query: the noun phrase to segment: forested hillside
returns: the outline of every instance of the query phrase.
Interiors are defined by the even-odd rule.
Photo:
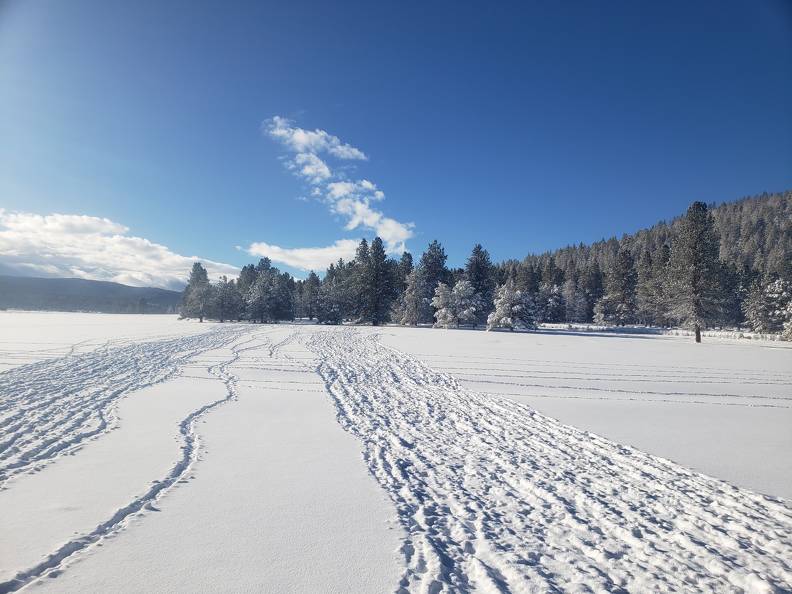
[[[355,322],[377,324],[389,322],[443,326],[532,327],[539,322],[595,322],[600,324],[705,327],[747,327],[760,332],[781,332],[787,324],[792,334],[792,192],[757,196],[719,205],[692,204],[687,214],[636,233],[585,245],[572,246],[494,265],[483,246],[476,244],[464,268],[449,270],[444,249],[438,241],[432,241],[416,263],[410,253],[404,253],[398,261],[387,257],[380,238],[361,242],[354,260],[331,265],[321,279],[312,271],[306,280],[297,280],[271,266],[268,259],[244,267],[239,278],[210,284],[205,270],[196,263],[184,296],[183,313],[188,316],[271,321],[307,317],[325,323]]]
[[[11,309],[58,311],[75,311],[113,313],[175,313],[179,306],[181,295],[177,292],[155,288],[133,287],[117,283],[73,278],[49,278],[17,277],[0,275],[0,308]]]

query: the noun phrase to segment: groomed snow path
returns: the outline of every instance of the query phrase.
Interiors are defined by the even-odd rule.
[[[464,389],[453,377],[434,371],[416,359],[378,343],[377,337],[352,329],[329,329],[305,334],[304,340],[320,361],[317,369],[336,405],[339,423],[362,441],[368,468],[396,505],[401,522],[408,535],[402,547],[406,568],[397,589],[401,592],[548,592],[631,591],[771,592],[792,590],[792,507],[788,502],[750,492],[545,417],[524,404]]]

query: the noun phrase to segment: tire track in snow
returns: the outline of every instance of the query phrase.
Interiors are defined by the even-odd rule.
[[[158,511],[153,504],[185,477],[197,460],[200,450],[200,436],[195,429],[197,421],[216,408],[237,398],[237,385],[238,377],[229,372],[229,367],[238,360],[243,352],[256,348],[261,348],[261,340],[269,342],[268,338],[259,333],[238,344],[231,345],[232,356],[228,359],[209,366],[208,371],[225,385],[226,395],[222,398],[196,409],[183,419],[179,425],[179,434],[182,441],[182,455],[164,478],[154,481],[148,491],[125,506],[115,511],[113,515],[90,532],[66,543],[35,566],[19,572],[13,579],[0,584],[0,594],[5,594],[16,591],[35,580],[60,571],[75,554],[82,552],[109,536],[115,534],[127,526],[132,517],[146,510]],[[237,331],[231,340],[238,340],[242,334]]]
[[[317,369],[335,403],[339,423],[363,442],[363,452],[370,471],[393,500],[407,536],[402,549],[407,566],[397,592],[435,592],[684,591],[723,592],[792,590],[792,504],[741,489],[667,461],[562,424],[512,400],[465,390],[455,379],[353,330],[329,330],[316,333],[305,342],[322,360]]]
[[[237,326],[214,327],[204,333],[183,337],[114,347],[107,345],[92,352],[67,356],[22,366],[0,373],[0,488],[11,478],[26,472],[36,471],[60,457],[73,452],[88,441],[109,431],[116,425],[115,406],[120,398],[131,392],[165,381],[173,377],[197,354],[223,346],[238,338],[245,329]]]

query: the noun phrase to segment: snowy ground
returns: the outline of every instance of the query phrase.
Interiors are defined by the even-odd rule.
[[[792,589],[792,503],[762,494],[790,497],[792,350],[780,344],[693,343],[678,337],[579,336],[561,332],[518,334],[394,328],[341,328],[199,324],[170,318],[68,314],[0,314],[5,370],[0,381],[0,591],[104,592],[163,591],[427,592],[454,591],[782,591]]]

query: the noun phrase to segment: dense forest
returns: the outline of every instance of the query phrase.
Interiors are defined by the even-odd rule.
[[[195,263],[183,299],[183,316],[267,322],[305,318],[328,324],[347,322],[377,324],[392,322],[408,325],[431,324],[436,326],[485,325],[489,328],[535,327],[538,322],[666,326],[684,326],[699,331],[704,328],[745,328],[764,333],[783,332],[792,338],[792,192],[757,196],[717,206],[694,202],[685,215],[633,234],[585,245],[581,244],[496,264],[481,245],[475,245],[464,268],[448,269],[444,249],[438,241],[431,242],[417,261],[407,251],[397,260],[387,256],[381,240],[361,241],[353,261],[340,260],[327,269],[322,279],[312,271],[303,281],[273,267],[267,258],[242,268],[239,278],[210,283],[205,268]]]

